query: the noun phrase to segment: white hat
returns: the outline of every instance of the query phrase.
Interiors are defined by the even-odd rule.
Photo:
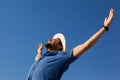
[[[64,35],[62,33],[58,33],[54,35],[52,39],[60,38],[58,39],[60,39],[62,43],[63,49],[62,51],[66,51],[66,41]]]

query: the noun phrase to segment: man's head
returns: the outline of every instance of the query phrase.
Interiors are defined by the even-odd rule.
[[[49,39],[45,46],[46,46],[46,48],[50,51],[66,51],[66,41],[64,35],[60,33],[58,33],[54,35],[52,39]]]

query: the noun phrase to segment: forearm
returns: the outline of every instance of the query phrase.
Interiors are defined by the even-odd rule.
[[[103,27],[91,37],[82,45],[85,45],[86,47],[86,49],[88,49],[92,47],[99,39],[104,33],[105,32],[106,32],[105,28]]]
[[[92,36],[85,42],[84,43],[79,45],[73,49],[73,56],[74,56],[78,57],[90,48],[94,45],[103,34],[106,30],[104,29],[106,28],[102,28]]]

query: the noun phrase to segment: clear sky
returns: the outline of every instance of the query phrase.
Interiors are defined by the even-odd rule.
[[[0,0],[0,80],[25,80],[29,69],[34,60],[34,58],[37,52],[36,49],[36,45],[41,42],[41,43],[45,44],[48,38],[52,38],[52,37],[55,33],[60,32],[64,34],[66,38],[67,42],[67,46],[68,50],[70,50],[76,46],[76,45],[81,44],[84,42],[91,36],[100,29],[103,24],[104,18],[108,15],[110,8],[114,8],[115,12],[115,15],[109,31],[105,33],[97,43],[96,45],[86,52],[78,59],[71,65],[67,72],[63,75],[62,80],[120,80],[120,25],[120,0]]]

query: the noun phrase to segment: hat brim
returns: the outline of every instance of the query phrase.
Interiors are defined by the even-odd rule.
[[[62,51],[66,51],[66,40],[63,34],[62,33],[58,33],[54,35],[52,39],[60,38],[58,39],[60,39],[62,43],[63,49]]]

